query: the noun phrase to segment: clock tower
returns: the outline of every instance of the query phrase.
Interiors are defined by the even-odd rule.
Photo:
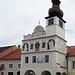
[[[67,64],[66,60],[67,62],[66,58],[67,50],[66,46],[65,33],[65,25],[66,21],[64,20],[63,19],[63,12],[60,8],[60,2],[61,4],[60,0],[52,0],[52,8],[50,8],[48,12],[48,16],[46,18],[45,16],[46,22],[46,30],[40,25],[36,26],[34,29],[32,34],[24,35],[24,39],[22,41],[22,45],[21,60],[21,75],[67,75]]]

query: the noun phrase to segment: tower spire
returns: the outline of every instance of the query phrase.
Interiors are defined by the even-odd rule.
[[[65,22],[66,23],[62,18],[63,18],[63,12],[60,8],[59,6],[60,6],[61,1],[59,0],[53,0],[51,1],[53,5],[52,4],[52,8],[50,8],[48,13],[48,17],[45,17],[45,19],[46,19],[57,16],[59,18]]]

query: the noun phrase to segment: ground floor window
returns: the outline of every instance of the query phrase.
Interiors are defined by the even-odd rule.
[[[74,62],[73,60],[72,65],[73,63],[72,68],[75,69],[75,61]]]

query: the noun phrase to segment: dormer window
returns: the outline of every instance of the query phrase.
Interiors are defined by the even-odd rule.
[[[63,28],[63,23],[60,19],[59,22],[59,26]]]
[[[54,24],[54,19],[52,18],[48,20],[48,25],[50,25]]]

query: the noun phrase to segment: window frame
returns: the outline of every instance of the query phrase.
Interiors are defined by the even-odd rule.
[[[29,61],[28,62],[29,58],[27,57],[25,57],[25,63],[28,63]]]
[[[13,64],[10,64],[9,63],[9,68],[14,68],[13,67]],[[11,65],[12,65],[11,67],[10,66]]]
[[[42,48],[45,48],[46,44],[45,42],[42,42]]]
[[[5,65],[5,64],[1,64],[1,65],[4,69]]]
[[[72,68],[75,69],[75,61],[72,61]]]
[[[18,68],[21,68],[21,64],[18,64]]]
[[[62,20],[59,20],[59,25],[62,29],[63,28],[63,24]]]
[[[30,49],[33,49],[33,45],[32,43]]]
[[[48,18],[48,26],[51,25],[55,24],[54,23],[54,18],[50,18],[49,20]]]
[[[45,55],[44,57],[45,59],[45,63],[49,63],[49,55]]]
[[[32,63],[36,63],[36,56],[32,56]]]

